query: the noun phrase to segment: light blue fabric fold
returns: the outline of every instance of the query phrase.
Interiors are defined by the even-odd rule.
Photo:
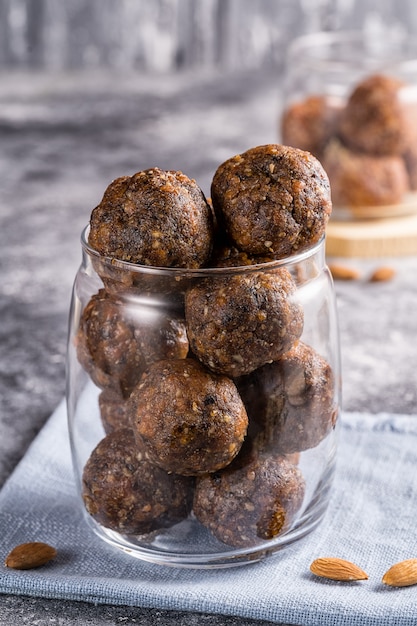
[[[37,570],[19,571],[0,566],[0,592],[79,600],[90,602],[184,610],[249,617],[306,626],[364,626],[379,625],[414,626],[417,622],[417,587],[389,588],[381,583],[382,574],[395,562],[417,556],[417,544],[415,535],[417,507],[417,416],[391,415],[344,414],[340,434],[336,477],[329,509],[320,527],[300,543],[263,562],[231,569],[207,570],[178,569],[145,563],[118,551],[100,540],[85,523],[75,489],[68,441],[65,405],[62,401],[0,492],[0,544],[2,560],[13,546],[26,541],[46,541],[58,549],[57,559]],[[339,583],[317,578],[310,573],[309,566],[313,559],[327,555],[338,556],[355,562],[369,574],[369,580],[353,583]]]

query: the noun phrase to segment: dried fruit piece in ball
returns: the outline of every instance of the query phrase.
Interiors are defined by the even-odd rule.
[[[263,366],[247,377],[243,377],[236,383],[247,410],[250,422],[249,432],[255,437],[255,445],[262,450],[278,450],[282,453],[288,454],[309,449],[318,445],[334,427],[337,416],[336,391],[336,383],[330,364],[311,347],[301,341],[277,361]]]
[[[258,272],[232,273],[205,279],[187,291],[185,299],[186,322],[190,347],[199,360],[213,371],[235,377],[247,374],[266,363],[277,359],[289,349],[302,334],[304,318],[302,308],[296,299],[296,286],[288,270],[284,268],[276,268],[269,271]]]
[[[169,312],[162,312],[159,319],[149,318],[149,307],[137,301],[110,295],[102,288],[97,294],[93,295],[82,312],[76,342],[77,355],[80,362],[98,387],[115,389],[124,396],[128,396],[149,363],[162,358],[185,358],[189,348],[184,321]]]
[[[239,249],[250,254],[270,256],[277,259],[297,253],[317,243],[323,236],[332,209],[329,180],[326,173],[318,160],[310,153],[291,147],[274,144],[253,148],[228,160],[219,166],[213,178],[211,189],[213,205],[220,223],[223,223],[230,237]]]
[[[146,451],[148,459],[167,471],[185,475],[197,475],[214,471],[225,466],[232,461],[239,451],[246,434],[248,420],[246,412],[235,385],[229,378],[211,373],[193,359],[161,361],[151,365],[133,392],[129,400],[129,410],[131,423],[135,425],[135,433]]]
[[[167,473],[147,461],[137,444],[132,429],[120,429],[106,436],[93,451],[85,466],[83,473],[83,499],[88,513],[98,522],[107,528],[126,534],[143,534],[159,528],[169,526],[184,519],[189,514],[193,490],[193,480]]]
[[[216,538],[226,544],[236,547],[250,547],[275,538],[289,529],[302,504],[305,491],[305,482],[300,470],[289,462],[284,456],[254,456],[247,464],[240,463],[238,458],[228,467],[218,472],[198,478],[194,497],[193,510],[198,520],[211,531]]]
[[[197,268],[205,265],[210,256],[214,228],[212,210],[197,183],[178,171],[164,171],[156,167],[136,173],[132,176],[119,177],[108,186],[100,203],[91,213],[88,241],[91,247],[102,255],[137,264],[161,267]]]

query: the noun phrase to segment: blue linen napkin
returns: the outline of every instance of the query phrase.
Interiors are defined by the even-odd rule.
[[[143,562],[121,552],[101,541],[85,523],[75,489],[68,441],[65,403],[61,402],[0,493],[0,558],[2,562],[12,547],[25,541],[46,541],[58,549],[58,558],[40,569],[23,571],[11,570],[0,563],[0,592],[114,604],[224,614],[308,626],[363,626],[395,624],[399,626],[415,625],[417,621],[417,587],[391,588],[380,583],[383,574],[394,562],[417,556],[415,529],[417,505],[417,416],[393,415],[343,414],[336,477],[329,509],[320,527],[301,542],[262,562],[235,568],[211,570],[176,569]],[[341,583],[317,578],[308,569],[315,557],[338,556],[355,562],[369,574],[369,581]]]

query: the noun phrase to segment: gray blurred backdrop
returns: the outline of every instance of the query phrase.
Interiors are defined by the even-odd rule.
[[[318,30],[357,29],[407,31],[413,33],[417,31],[417,12],[415,0],[119,0],[0,0],[0,69],[18,69],[75,70],[99,67],[150,72],[169,72],[198,67],[231,69],[281,65],[289,41],[296,35]]]

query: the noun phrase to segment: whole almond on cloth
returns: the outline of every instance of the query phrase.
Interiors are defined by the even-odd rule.
[[[399,587],[409,586],[417,584],[417,558],[412,558],[394,564],[384,575],[382,579],[383,583],[390,586]]]
[[[317,559],[311,563],[310,568],[311,572],[318,576],[337,581],[352,581],[367,580],[368,576],[362,569],[355,564],[349,561],[334,557],[324,557]]]
[[[36,568],[45,564],[54,558],[57,553],[56,549],[46,543],[40,542],[28,542],[16,546],[7,556],[5,560],[5,565],[10,568],[22,570]]]

